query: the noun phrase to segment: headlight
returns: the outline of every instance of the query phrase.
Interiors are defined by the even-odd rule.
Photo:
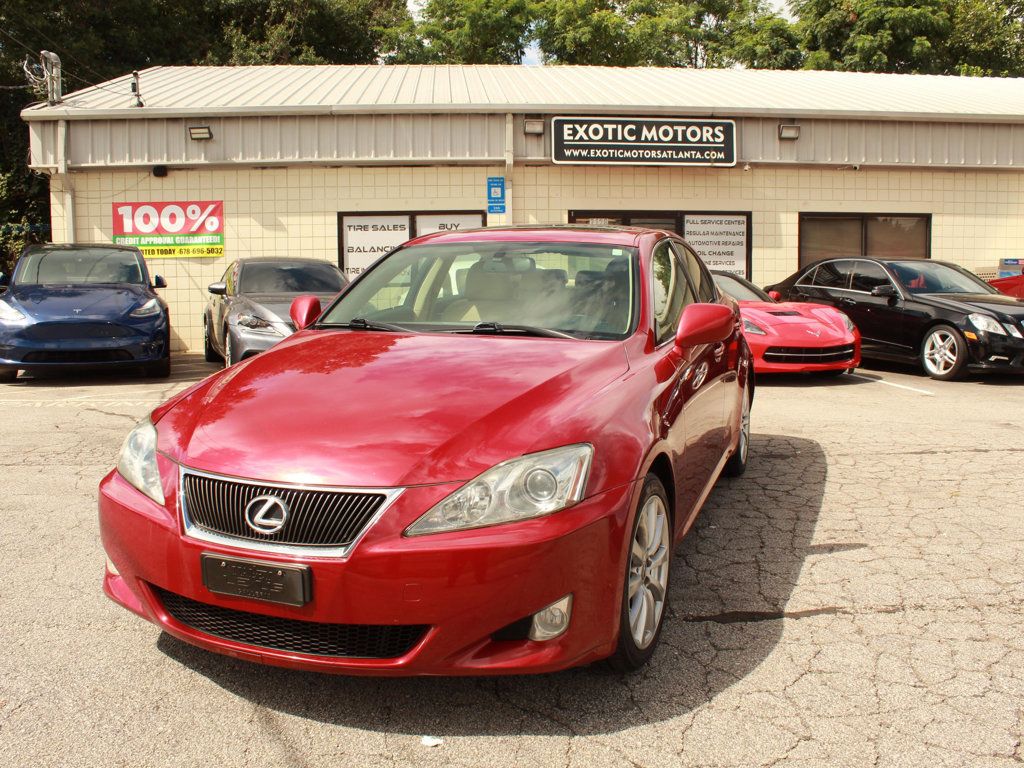
[[[749,319],[743,318],[743,328],[744,332],[756,335],[766,335],[767,331]]]
[[[968,315],[968,320],[980,331],[1002,335],[1006,335],[1006,331],[999,322],[992,317],[987,315],[973,313]]]
[[[131,312],[129,316],[137,318],[152,317],[160,314],[162,309],[158,300],[153,298]]]
[[[281,335],[280,331],[276,328],[267,320],[261,317],[250,314],[239,314],[236,321],[238,325],[253,331],[272,334]]]
[[[528,455],[496,465],[441,501],[406,529],[405,534],[409,536],[476,528],[540,517],[566,508],[582,500],[593,451],[589,444],[577,444]]]
[[[132,430],[124,441],[117,467],[118,472],[132,485],[161,505],[165,503],[156,456],[157,431],[148,416]]]
[[[1004,327],[1009,334],[1010,335],[1018,339],[1024,338],[1019,330],[1014,326],[1008,323],[1003,323]]]
[[[7,301],[0,300],[0,321],[16,322],[25,318],[24,314],[19,311],[6,302]]]
[[[844,313],[841,313],[845,326],[849,332],[853,333],[856,329],[855,325],[849,317],[849,316]]]

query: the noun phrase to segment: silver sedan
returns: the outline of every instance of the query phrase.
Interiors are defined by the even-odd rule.
[[[212,362],[223,360],[227,366],[265,350],[295,331],[288,314],[291,302],[297,295],[316,294],[323,304],[330,301],[348,282],[337,266],[321,260],[290,258],[248,258],[234,261],[226,270],[221,280],[208,286],[210,298],[204,312],[204,349],[206,360]]]

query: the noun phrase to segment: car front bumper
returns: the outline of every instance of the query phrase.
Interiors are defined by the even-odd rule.
[[[237,362],[269,349],[294,332],[291,327],[283,323],[274,323],[273,326],[279,333],[272,333],[255,331],[236,324],[229,325],[227,343],[231,345],[231,359]]]
[[[791,348],[776,338],[763,337],[747,333],[745,337],[753,355],[755,374],[776,373],[809,373],[842,370],[859,367],[861,360],[861,345],[859,335],[840,342],[832,340],[818,348],[807,346],[796,348]],[[827,355],[827,362],[822,362],[815,360],[818,354],[837,347],[849,347],[852,352]],[[780,349],[801,349],[806,351],[802,353],[789,354],[772,352]]]
[[[460,485],[426,486],[407,488],[345,558],[323,559],[282,555],[252,548],[213,544],[185,536],[174,489],[165,489],[166,506],[158,505],[131,486],[115,470],[101,482],[99,500],[101,535],[110,563],[103,584],[107,596],[185,642],[213,651],[257,662],[305,670],[374,675],[449,675],[542,673],[596,661],[611,654],[617,640],[629,512],[639,490],[637,482],[612,489],[545,518],[463,532],[411,537],[402,536],[403,526]],[[206,610],[239,612],[243,621],[291,620],[290,628],[314,632],[329,624],[360,628],[422,626],[412,646],[393,658],[361,658],[299,652],[293,647],[269,647],[259,642],[241,642],[230,632],[203,631],[166,603],[169,592],[173,603],[193,601]],[[311,567],[312,601],[297,607],[211,593],[203,583],[199,558],[206,553]],[[495,639],[495,632],[520,622],[569,593],[574,597],[568,630],[554,640]]]
[[[159,361],[169,354],[168,324],[164,318],[154,322],[133,326],[108,323],[51,323],[13,328],[0,328],[0,367],[28,370],[51,370],[77,366],[100,367],[127,367]]]
[[[968,367],[973,370],[982,371],[1005,371],[1017,373],[1024,373],[1024,339],[987,333],[975,333],[979,337],[974,340],[968,338],[968,346],[970,357]]]

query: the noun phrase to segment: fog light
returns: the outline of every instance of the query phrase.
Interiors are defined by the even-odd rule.
[[[555,602],[533,615],[531,628],[528,634],[529,639],[537,641],[545,641],[553,639],[564,633],[568,627],[570,620],[572,608],[572,593]]]
[[[108,556],[106,559],[106,571],[112,575],[119,576],[119,572],[112,562]]]

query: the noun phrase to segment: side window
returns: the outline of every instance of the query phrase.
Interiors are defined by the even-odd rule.
[[[853,266],[853,260],[837,260],[823,263],[819,265],[815,274],[813,284],[816,287],[838,289],[848,289],[850,284],[850,277]]]
[[[856,261],[852,272],[851,285],[852,290],[862,291],[870,293],[875,287],[891,284],[891,281],[884,269],[877,263],[866,261]]]
[[[691,281],[696,291],[697,300],[702,303],[715,303],[718,298],[717,291],[712,277],[706,266],[692,250],[678,242],[672,243],[685,266]]]
[[[813,285],[813,283],[817,267],[815,267],[810,269],[806,272],[797,280],[796,285],[808,286]]]
[[[229,265],[224,274],[221,281],[226,284],[227,291],[227,295],[234,295],[236,292],[236,287],[239,265],[237,261]]]
[[[656,246],[652,259],[653,309],[656,341],[658,345],[673,338],[677,330],[681,314],[686,305],[696,302],[693,292],[668,241],[664,241]]]

